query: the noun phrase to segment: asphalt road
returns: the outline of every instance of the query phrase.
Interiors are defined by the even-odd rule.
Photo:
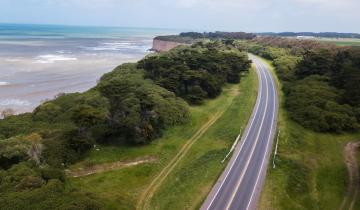
[[[266,173],[272,149],[273,140],[275,136],[276,130],[278,107],[278,96],[274,80],[266,63],[250,55],[250,57],[255,65],[259,81],[259,89],[256,104],[246,129],[240,141],[236,147],[232,156],[227,166],[200,209],[204,210],[251,210],[256,208],[265,178]]]

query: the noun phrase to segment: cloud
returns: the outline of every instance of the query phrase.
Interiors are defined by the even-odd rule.
[[[360,9],[360,1],[356,0],[292,0],[296,3],[301,5],[314,6],[321,9],[331,9],[335,10],[344,9],[348,10],[351,9]]]
[[[11,0],[0,0],[0,22],[20,22],[88,25],[109,25],[151,27],[184,28],[191,28],[213,30],[272,31],[338,31],[359,32],[358,21],[360,17],[360,0],[23,0],[19,1]]]

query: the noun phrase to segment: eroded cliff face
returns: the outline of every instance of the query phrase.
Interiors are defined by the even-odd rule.
[[[159,40],[155,38],[153,41],[153,45],[152,50],[159,52],[169,51],[170,50],[180,45],[184,45],[186,44],[174,42],[168,41]]]

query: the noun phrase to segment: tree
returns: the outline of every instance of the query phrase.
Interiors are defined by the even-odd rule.
[[[0,140],[0,168],[7,168],[22,161],[32,160],[39,165],[41,161],[43,148],[42,142],[42,137],[36,133],[29,134],[31,135],[13,137],[5,140]]]
[[[307,51],[303,54],[303,58],[302,59],[299,63],[296,69],[296,75],[297,75],[299,79],[305,78],[306,76],[315,75],[326,75],[330,76],[332,71],[333,65],[333,58],[332,54],[329,50],[325,49],[318,49],[320,50],[315,50]]]
[[[337,87],[344,90],[344,93],[342,99],[345,103],[351,104],[353,106],[360,106],[360,92],[358,91],[360,87],[360,49],[354,48],[355,49],[350,49],[338,52],[335,57],[334,71],[332,73],[332,84]]]
[[[35,121],[39,121],[54,122],[56,117],[60,114],[61,114],[61,107],[54,103],[50,101],[39,106],[34,110],[33,114],[33,118]]]
[[[340,93],[336,88],[332,87],[328,84],[328,78],[315,75],[298,81],[292,84],[292,86],[288,89],[286,97],[286,106],[290,113],[290,116],[297,122],[305,127],[318,131],[328,131],[337,132],[350,131],[355,129],[359,126],[354,115],[355,115],[351,107],[345,104],[340,104],[337,102],[340,97]]]
[[[163,129],[176,124],[185,122],[188,117],[188,110],[185,102],[170,92],[154,84],[152,81],[143,79],[140,73],[124,73],[110,79],[103,80],[99,83],[98,88],[102,95],[106,97],[109,101],[110,106],[108,120],[109,118],[109,124],[112,129],[112,134],[126,140],[128,143],[146,143],[161,135]]]
[[[105,122],[106,116],[107,113],[103,111],[88,105],[84,104],[82,104],[75,108],[73,112],[72,119],[74,123],[78,126],[79,136],[86,136],[89,129],[94,126],[98,124],[101,124]]]
[[[15,115],[16,112],[14,112],[16,111],[10,108],[7,108],[1,111],[1,118],[4,119],[9,117]]]
[[[273,63],[276,69],[276,71],[280,79],[286,82],[292,81],[295,80],[295,71],[297,64],[299,61],[300,60],[299,57],[287,55],[286,56],[282,56],[275,59],[274,59]]]
[[[31,159],[36,162],[37,165],[40,165],[42,156],[42,152],[44,148],[42,142],[42,137],[37,133],[33,133],[29,135],[24,137],[24,140],[30,142],[30,146],[27,152],[27,153],[30,158]]]
[[[4,169],[8,169],[9,168],[13,165],[18,163],[22,161],[26,161],[28,158],[28,154],[27,154],[30,148],[30,142],[24,141],[21,139],[13,137],[14,138],[4,140],[0,140],[0,168]]]

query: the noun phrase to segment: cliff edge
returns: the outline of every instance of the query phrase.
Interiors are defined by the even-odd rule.
[[[161,52],[168,51],[180,45],[184,45],[186,43],[182,43],[170,41],[166,41],[155,38],[154,37],[152,49],[150,49],[157,52]]]

